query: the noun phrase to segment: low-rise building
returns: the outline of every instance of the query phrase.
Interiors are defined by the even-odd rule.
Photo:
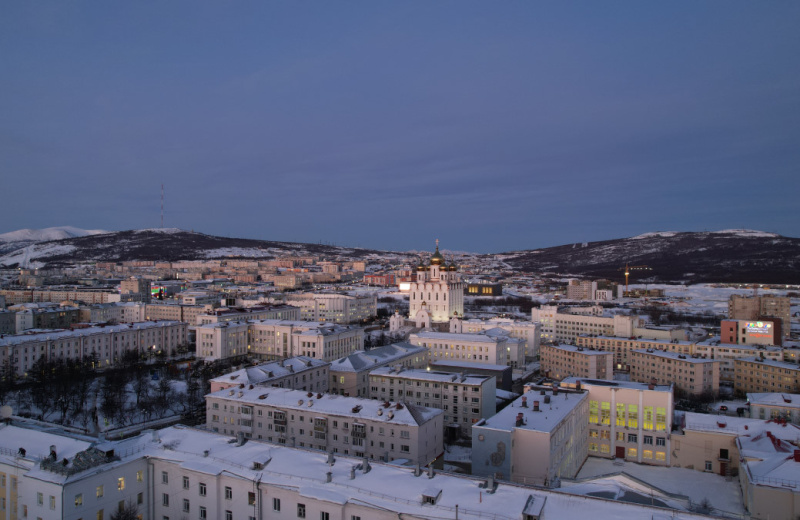
[[[373,370],[369,375],[370,385],[370,398],[385,401],[399,401],[429,408],[436,408],[444,411],[444,424],[449,435],[453,438],[471,436],[472,425],[481,419],[493,416],[496,411],[496,387],[494,377],[477,375],[463,375],[420,369],[404,369],[400,367],[384,367]]]
[[[16,323],[16,333],[19,334],[26,330],[33,329],[64,329],[68,328],[72,325],[80,322],[81,312],[78,307],[64,306],[47,306],[43,307],[26,308],[17,312],[15,317]]]
[[[407,368],[425,368],[429,362],[429,351],[425,348],[412,345],[408,343],[396,343],[391,345],[371,349],[367,351],[357,351],[333,361],[330,368],[331,378],[330,392],[346,396],[368,397],[370,388],[368,376],[371,371],[377,368],[385,366],[401,366]]]
[[[440,361],[429,363],[429,369],[452,374],[462,374],[466,373],[494,377],[497,389],[512,392],[513,386],[513,372],[512,368],[506,365],[494,365],[462,361]]]
[[[561,382],[560,387],[565,390],[583,389],[589,394],[588,437],[588,452],[590,456],[622,459],[644,464],[670,466],[671,447],[670,438],[674,406],[672,385],[655,385],[621,381],[592,380],[572,377]]]
[[[649,349],[673,352],[685,355],[691,355],[695,353],[694,349],[695,343],[676,339],[648,339],[633,337],[593,336],[581,335],[576,338],[575,342],[577,346],[612,352],[614,356],[614,370],[625,371],[630,370],[631,357],[630,352],[634,350]]]
[[[784,393],[747,393],[747,400],[750,410],[750,417],[761,419],[782,420],[793,424],[800,425],[800,394]]]
[[[544,342],[561,342],[574,343],[576,338],[581,335],[595,335],[619,337],[633,337],[633,329],[640,326],[640,320],[637,316],[615,315],[606,315],[604,309],[598,306],[585,308],[572,308],[572,313],[555,305],[543,305],[539,308],[533,308],[531,320],[541,324],[541,337]]]
[[[498,318],[487,320],[462,320],[459,318],[453,318],[450,323],[450,332],[467,333],[477,333],[488,330],[498,328],[504,330],[506,335],[515,338],[525,340],[524,353],[524,362],[534,359],[539,355],[539,351],[541,332],[540,324],[535,322],[515,320],[504,318]]]
[[[555,389],[538,391],[530,390],[491,418],[483,419],[472,426],[472,474],[492,477],[530,485],[548,486],[560,478],[574,478],[588,455],[588,426],[589,404],[588,394],[584,392],[562,392]]]
[[[592,379],[613,379],[613,353],[571,345],[553,345],[545,344],[540,347],[540,355],[541,371],[548,377],[558,380],[573,376]]]
[[[298,356],[274,361],[242,369],[209,380],[211,393],[228,388],[254,385],[262,387],[274,387],[317,392],[328,392],[329,371],[330,363],[304,356]]]
[[[781,361],[774,361],[759,357],[743,358],[734,360],[735,373],[734,390],[742,395],[749,393],[777,393],[781,392],[794,393],[800,393],[800,365]]]
[[[720,361],[701,357],[651,349],[631,350],[631,369],[630,376],[632,381],[643,382],[652,382],[663,386],[674,382],[675,389],[687,394],[696,395],[704,394],[715,395],[719,392]]]
[[[206,395],[207,427],[215,431],[235,436],[240,433],[246,438],[253,438],[275,443],[385,461],[408,459],[414,463],[427,464],[443,452],[443,411],[409,404],[393,403],[337,395],[306,392],[282,388],[246,388],[242,389],[227,389]]]
[[[197,325],[202,325],[218,323],[263,320],[300,320],[300,309],[287,305],[278,305],[276,306],[256,306],[244,308],[223,308],[208,310],[203,313],[199,313],[197,317]]]

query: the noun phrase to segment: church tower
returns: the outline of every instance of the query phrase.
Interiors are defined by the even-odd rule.
[[[448,322],[452,317],[463,317],[464,286],[456,265],[452,262],[448,265],[440,252],[437,238],[435,251],[427,265],[424,261],[420,261],[417,271],[416,281],[411,283],[410,290],[410,309],[409,318],[424,326],[433,322]]]

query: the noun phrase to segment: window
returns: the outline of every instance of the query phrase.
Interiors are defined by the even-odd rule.
[[[661,461],[665,461],[665,452],[658,451],[657,450],[655,454],[656,456],[656,460]]]
[[[628,451],[628,457],[635,458],[637,457],[638,452],[637,448],[629,448]]]
[[[102,498],[104,495],[104,487],[103,485],[99,485],[96,489],[96,497],[98,498]]]
[[[104,520],[104,511],[105,510],[101,509],[99,510],[98,511],[96,517],[97,520]]]
[[[199,518],[202,520],[208,519],[207,518],[207,511],[205,506],[200,506],[199,509]]]
[[[713,468],[712,461],[705,461],[705,471],[713,471]]]
[[[644,435],[643,438],[643,443],[646,445],[652,445],[653,443],[653,437],[650,435]]]
[[[248,505],[255,505],[256,499],[256,497],[255,492],[248,492]]]
[[[187,476],[184,476],[182,480],[184,489],[189,489],[190,484],[189,479]]]
[[[206,496],[207,492],[206,484],[204,483],[199,483],[199,495],[202,496]]]
[[[628,417],[627,426],[630,428],[638,428],[638,405],[634,405],[630,404],[632,405],[628,405]]]
[[[52,511],[53,510],[56,508],[56,500],[55,496],[51,496],[53,495],[49,496],[49,507]]]
[[[143,505],[143,493],[141,492],[137,494],[137,504],[141,505],[142,503]]]
[[[162,505],[166,507],[170,506],[169,505],[169,495],[166,493],[162,493]]]
[[[124,477],[119,477],[118,480],[117,486],[119,491],[123,491],[125,488],[125,481]]]
[[[233,520],[233,518],[232,511],[228,510],[226,510],[225,513],[225,520]]]
[[[75,507],[79,507],[83,505],[83,496],[82,494],[78,494],[76,495],[75,496]]]
[[[169,481],[168,476],[168,472],[164,471],[162,471],[161,475],[163,484],[168,484]]]
[[[43,493],[39,492],[37,492],[37,505],[42,506],[43,504]]]
[[[233,488],[226,486],[224,490],[226,500],[231,500],[232,498],[232,489]]]
[[[627,438],[627,442],[634,443],[638,442],[637,441],[637,434],[628,434]]]
[[[361,520],[361,517],[356,515],[351,515],[351,520]]]
[[[143,482],[143,471],[139,470],[141,471],[137,471],[136,476],[136,481],[139,482]]]
[[[300,518],[306,518],[306,509],[305,504],[298,503],[297,506],[297,517]]]
[[[183,506],[182,508],[183,512],[187,512],[187,514],[190,510],[190,503],[189,499],[183,499]]]
[[[273,498],[272,502],[274,511],[280,511],[280,499],[277,498]]]
[[[330,520],[330,517],[328,512],[320,512],[320,520]]]
[[[660,446],[664,447],[666,445],[665,440],[667,440],[663,437],[657,437],[656,440],[656,446]]]

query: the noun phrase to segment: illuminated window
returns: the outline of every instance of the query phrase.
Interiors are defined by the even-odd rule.
[[[599,408],[597,401],[591,400],[589,404],[589,424],[599,424],[598,410]]]
[[[634,405],[630,404],[632,405],[628,405],[628,424],[627,424],[629,428],[638,428],[638,405]]]
[[[645,406],[644,408],[643,429],[648,430],[653,430],[653,406]]]
[[[658,407],[656,410],[656,431],[666,431],[666,409],[662,407]]]
[[[123,491],[125,488],[125,481],[124,477],[119,477],[118,480],[117,486],[119,491]]]
[[[104,487],[103,485],[99,485],[96,489],[96,497],[98,498],[102,498],[104,495]]]
[[[621,426],[621,427],[625,425],[625,405],[618,403],[616,406],[616,426]]]
[[[601,402],[601,420],[602,424],[606,425],[610,425],[610,402]]]
[[[637,448],[628,448],[628,457],[635,458],[637,457]]]

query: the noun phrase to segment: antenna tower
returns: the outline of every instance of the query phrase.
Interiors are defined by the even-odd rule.
[[[161,187],[161,227],[163,230],[164,226],[164,185],[162,182]]]

